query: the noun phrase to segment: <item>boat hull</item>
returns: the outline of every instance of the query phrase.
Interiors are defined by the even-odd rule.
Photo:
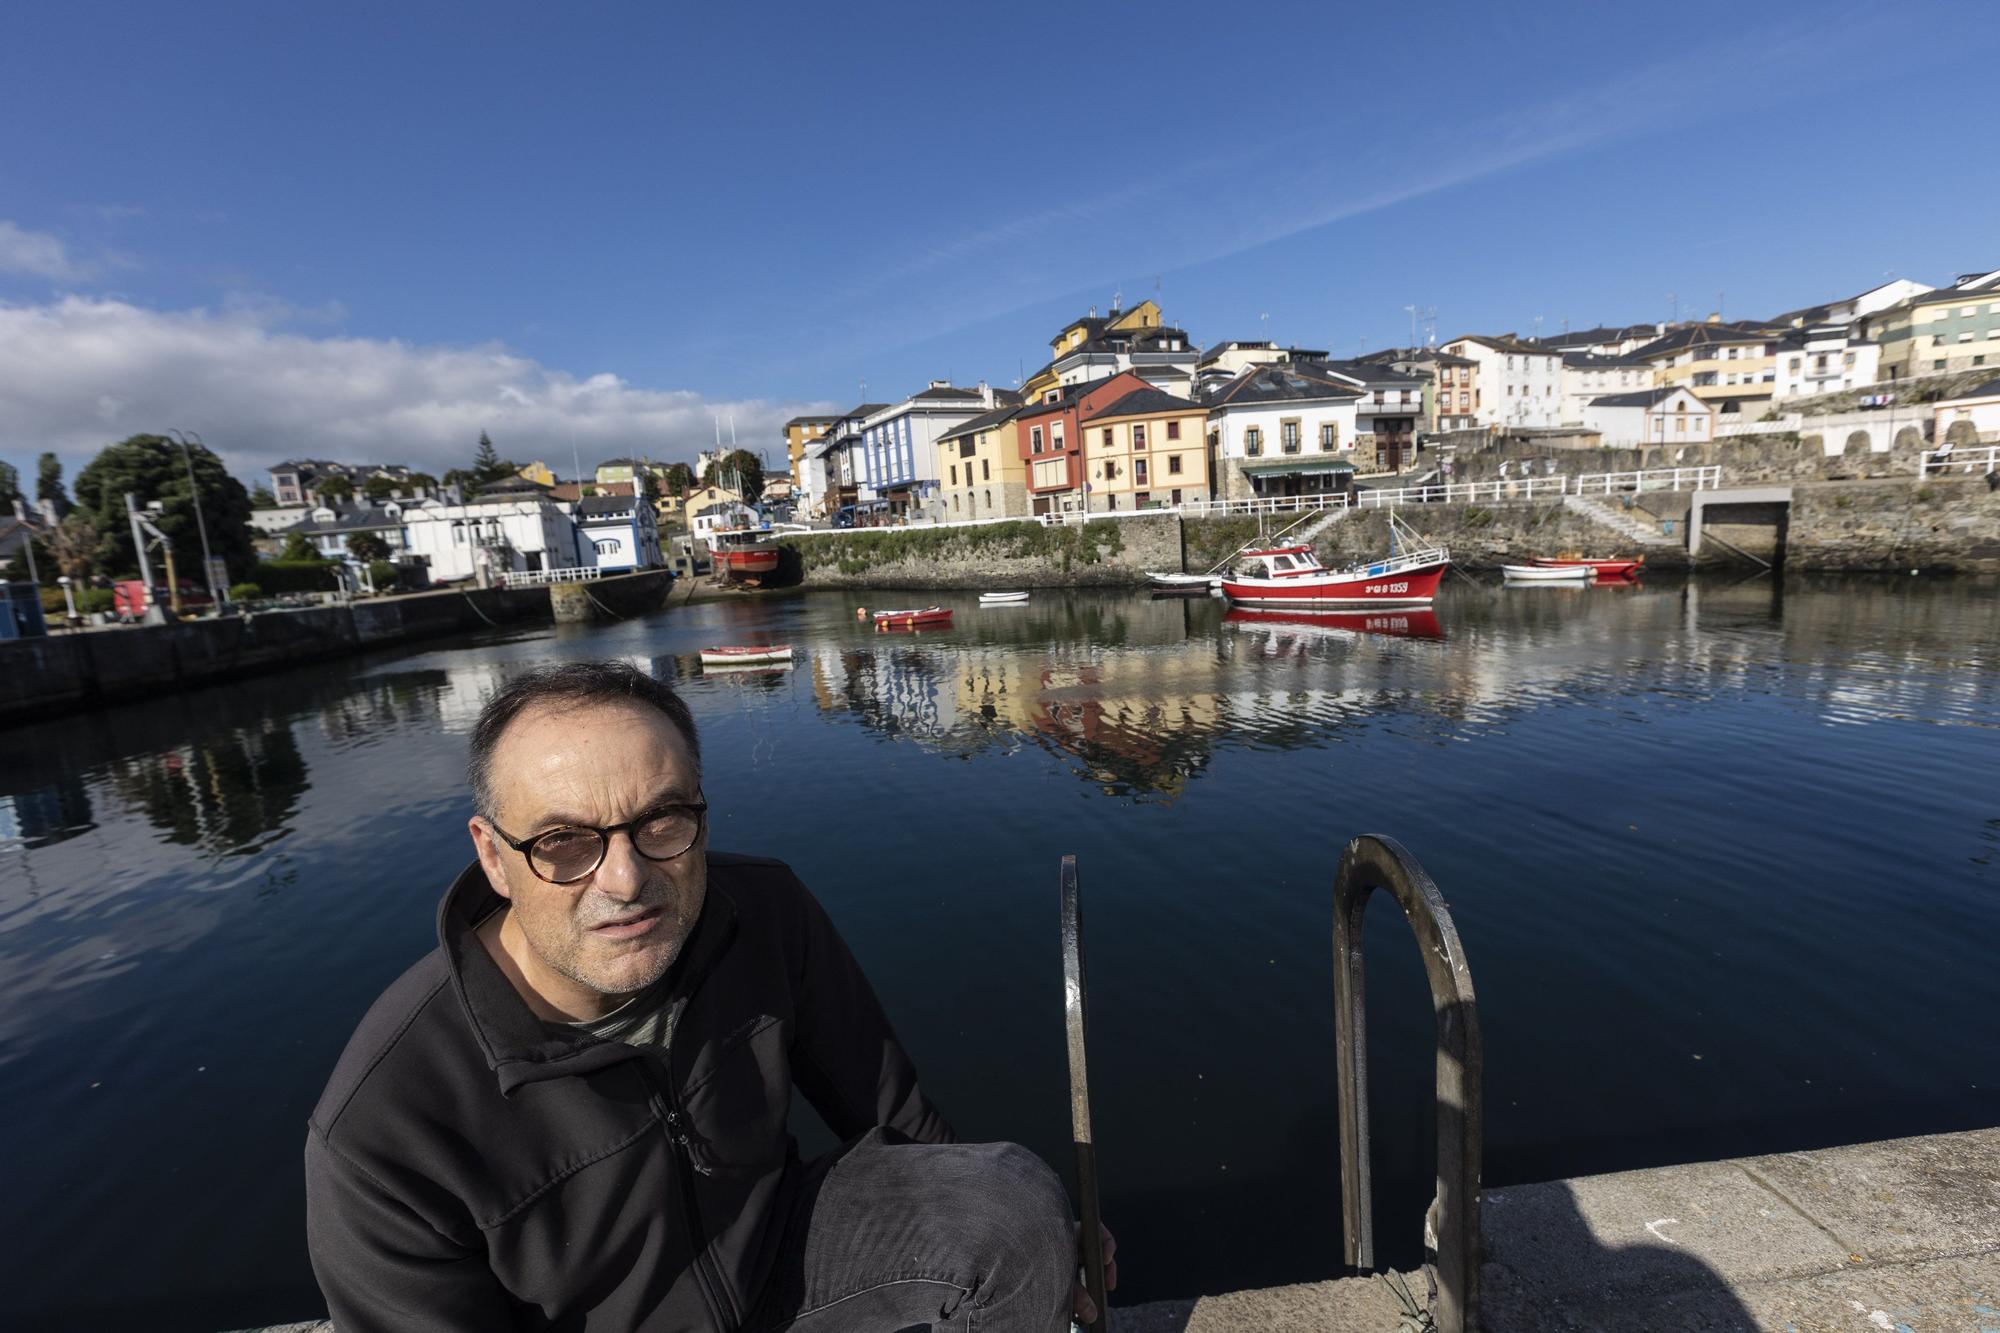
[[[1195,574],[1148,573],[1148,584],[1153,590],[1194,593],[1210,591],[1222,581],[1218,576]]]
[[[788,646],[719,646],[700,650],[699,657],[704,666],[790,663],[793,650]]]
[[[952,620],[952,610],[944,608],[931,607],[922,609],[876,612],[873,617],[877,630],[914,629],[948,627]]]
[[[1223,578],[1222,590],[1231,603],[1252,606],[1279,607],[1415,606],[1431,604],[1449,562],[1443,561],[1386,574],[1358,574],[1348,571],[1278,578]]]
[[[1000,593],[981,593],[978,600],[984,605],[1000,605],[1025,603],[1029,601],[1030,594],[1026,592],[1002,592]]]
[[[718,569],[735,574],[766,574],[776,570],[779,560],[779,553],[775,547],[767,549],[751,548],[718,550],[711,553],[712,560]]]
[[[1502,569],[1506,580],[1518,582],[1587,582],[1592,576],[1592,570],[1586,565],[1547,566],[1535,565],[1503,565]]]
[[[1536,567],[1561,568],[1579,566],[1588,567],[1598,578],[1624,578],[1635,577],[1643,564],[1643,558],[1633,559],[1540,558],[1533,562]]]

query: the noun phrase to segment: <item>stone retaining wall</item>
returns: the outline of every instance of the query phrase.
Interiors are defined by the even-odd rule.
[[[860,530],[793,535],[782,539],[786,567],[805,588],[997,589],[1042,587],[1137,586],[1148,571],[1181,569],[1181,523],[1176,513],[1097,518],[1082,525],[1045,527],[1032,521],[975,526]]]
[[[1796,489],[1790,512],[1786,564],[1793,570],[2000,573],[2000,495],[1977,477],[1962,479],[1936,478],[1805,486]]]

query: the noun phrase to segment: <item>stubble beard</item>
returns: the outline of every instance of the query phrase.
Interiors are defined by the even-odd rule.
[[[686,891],[666,880],[663,888],[649,891],[633,902],[623,904],[586,892],[569,919],[569,929],[556,949],[535,948],[545,966],[577,984],[604,995],[631,995],[657,982],[678,960],[693,929],[706,893],[699,887]],[[637,975],[615,965],[631,957],[625,950],[592,964],[590,930],[602,922],[658,906],[663,918],[643,942],[651,952],[649,964]]]

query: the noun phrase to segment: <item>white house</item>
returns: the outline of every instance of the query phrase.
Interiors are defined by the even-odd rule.
[[[586,563],[579,550],[578,530],[567,505],[538,494],[501,494],[454,505],[430,501],[403,512],[408,551],[426,560],[432,582],[449,582],[478,577],[488,581],[505,572],[574,568]]]
[[[699,508],[695,513],[690,526],[695,539],[707,544],[717,532],[756,526],[763,523],[763,517],[757,509],[739,500],[724,499]]]
[[[971,389],[953,387],[947,380],[931,380],[927,387],[899,402],[881,407],[862,423],[856,457],[861,501],[875,501],[890,513],[905,514],[935,502],[940,489],[935,445],[938,438],[962,423],[995,408],[1001,397],[985,382]]]
[[[1597,398],[1639,391],[1653,386],[1653,371],[1648,363],[1624,355],[1608,356],[1585,352],[1571,352],[1562,357],[1561,381],[1562,425],[1583,425],[1589,404]]]
[[[1224,498],[1313,495],[1345,489],[1355,469],[1353,454],[1357,437],[1357,406],[1362,396],[1358,389],[1310,372],[1309,365],[1252,365],[1207,396],[1209,450],[1216,466],[1215,493]]]
[[[1962,422],[1970,424],[1980,443],[2000,442],[2000,379],[1995,379],[1962,395],[1935,403],[1935,428],[1932,438],[1940,448],[1948,443],[1954,446],[1975,441],[1964,441],[1965,432],[1961,429],[1954,440],[1951,432]]]
[[[1505,428],[1556,428],[1562,424],[1562,352],[1556,348],[1524,342],[1509,336],[1468,335],[1444,344],[1443,351],[1476,362],[1475,376],[1483,398],[1478,412],[1479,420]]]
[[[1608,395],[1595,399],[1585,408],[1583,426],[1599,433],[1603,446],[1627,447],[1645,445],[1706,443],[1713,439],[1714,410],[1686,387],[1672,386],[1622,394]]]
[[[1798,329],[1776,345],[1773,387],[1773,399],[1837,392],[1873,384],[1878,376],[1881,346],[1852,332],[1848,324],[1822,324]]]
[[[599,495],[582,498],[576,505],[576,522],[585,564],[594,563],[600,569],[651,569],[663,564],[655,509],[635,496]]]

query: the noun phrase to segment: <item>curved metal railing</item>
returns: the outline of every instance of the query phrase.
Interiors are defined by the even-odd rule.
[[[1422,953],[1436,1018],[1436,1194],[1425,1218],[1425,1266],[1432,1284],[1430,1308],[1438,1333],[1467,1333],[1478,1326],[1483,1055],[1472,978],[1448,905],[1432,879],[1402,846],[1388,837],[1363,835],[1347,844],[1335,878],[1333,930],[1344,1256],[1351,1271],[1374,1269],[1365,1001],[1362,927],[1368,900],[1377,889],[1387,890],[1402,908]]]

